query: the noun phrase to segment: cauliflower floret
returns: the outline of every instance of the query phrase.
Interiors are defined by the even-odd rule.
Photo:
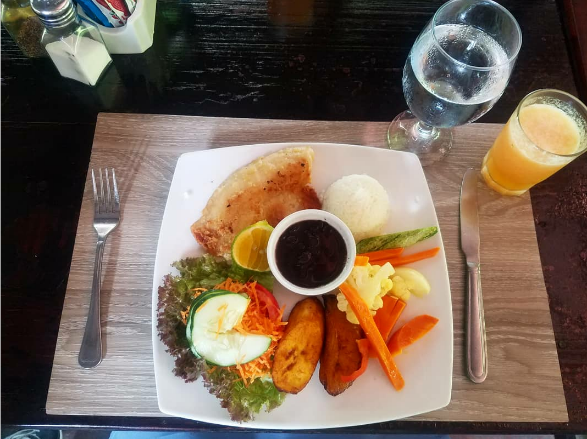
[[[395,273],[394,269],[390,263],[386,263],[382,266],[366,264],[365,266],[355,266],[346,281],[350,285],[356,290],[368,306],[373,316],[377,310],[383,306],[382,297],[392,289],[393,283],[390,277]],[[339,293],[337,296],[337,305],[338,309],[346,313],[346,317],[348,321],[355,324],[359,323],[357,318],[352,310],[343,294]]]
[[[410,297],[411,293],[419,297],[423,297],[429,293],[431,288],[427,279],[419,272],[413,269],[405,267],[398,267],[392,279],[393,283],[393,287],[391,290],[390,294],[406,302]]]
[[[393,280],[393,287],[390,294],[405,302],[409,300],[411,293],[409,288],[407,284],[403,278],[399,276],[394,276],[392,282]]]

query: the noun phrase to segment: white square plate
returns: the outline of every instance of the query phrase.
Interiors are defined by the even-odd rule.
[[[396,327],[400,326],[415,316],[426,313],[438,317],[439,323],[427,336],[394,358],[405,380],[405,388],[398,393],[388,381],[376,359],[371,359],[367,372],[341,395],[333,397],[326,393],[318,378],[318,368],[305,389],[296,395],[287,395],[283,405],[269,413],[259,413],[254,421],[242,424],[233,422],[214,396],[210,395],[200,381],[187,384],[173,374],[174,360],[165,350],[165,346],[159,339],[156,326],[157,290],[164,276],[172,271],[171,263],[182,258],[199,256],[204,252],[191,235],[190,226],[199,217],[213,191],[233,172],[256,158],[286,147],[311,146],[315,152],[311,184],[319,194],[340,177],[350,174],[368,174],[380,182],[388,192],[392,209],[390,219],[384,231],[388,233],[430,226],[439,226],[429,189],[419,159],[413,154],[361,146],[330,144],[289,144],[252,145],[208,150],[184,154],[178,160],[169,193],[159,237],[153,284],[153,341],[155,374],[159,407],[163,413],[215,424],[271,429],[308,429],[342,427],[388,421],[432,411],[448,405],[451,397],[453,353],[453,326],[450,287],[441,233],[406,250],[410,253],[437,246],[441,249],[437,256],[411,265],[426,276],[433,288],[426,298],[411,297]],[[274,293],[278,301],[287,305],[286,316],[294,303],[303,297],[286,290],[276,283]]]

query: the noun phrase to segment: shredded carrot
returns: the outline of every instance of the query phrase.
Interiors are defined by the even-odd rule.
[[[180,311],[182,321],[186,326],[187,324],[187,317],[190,311],[191,305],[188,305],[187,309],[184,311]]]
[[[190,312],[191,305],[188,305],[187,309],[184,311],[180,311],[180,314],[182,322],[186,325],[187,325],[187,317],[189,314],[189,310]],[[197,297],[207,290],[206,288],[194,288],[189,291],[194,291],[193,295],[193,299]],[[202,308],[200,307],[196,312],[198,312]]]
[[[226,312],[228,305],[229,304],[225,303],[218,308],[219,313],[221,310],[221,314],[220,317],[218,321],[218,325],[216,334],[215,339],[217,339],[219,335]],[[201,307],[195,311],[198,312],[201,308]]]
[[[363,266],[367,265],[369,261],[369,257],[367,256],[356,255],[354,266]]]
[[[193,298],[197,298],[198,297],[205,292],[208,291],[206,288],[195,288],[190,290],[194,292],[192,296]]]
[[[256,290],[255,285],[256,287],[256,281],[254,284],[253,290],[255,290],[254,299],[256,303],[256,305],[258,309],[260,308],[259,305],[259,301],[257,293],[256,295]]]
[[[199,313],[204,307],[208,302],[206,300],[202,305],[198,307],[199,308],[195,310],[195,313]]]
[[[251,299],[246,311],[242,319],[233,329],[243,334],[252,334],[265,335],[271,337],[272,341],[269,347],[265,353],[259,357],[249,362],[242,364],[239,361],[235,366],[231,366],[230,369],[237,373],[246,386],[258,378],[266,377],[270,375],[274,355],[278,342],[283,337],[284,327],[287,323],[281,320],[286,306],[282,307],[278,316],[272,320],[269,316],[269,313],[265,304],[258,299],[256,288],[256,282],[241,283],[228,277],[225,281],[215,286],[215,289],[222,289],[237,293],[244,293]]]
[[[228,277],[225,281],[215,286],[214,289],[218,289],[230,291],[236,293],[248,293],[249,290],[254,289],[256,282],[248,282],[244,284],[234,280]]]

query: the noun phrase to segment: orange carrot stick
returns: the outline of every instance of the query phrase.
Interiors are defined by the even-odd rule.
[[[383,304],[382,308],[378,309],[374,317],[374,320],[384,340],[386,341],[389,335],[389,331],[387,329],[389,323],[388,321],[398,301],[398,298],[393,296],[388,295],[384,295],[382,298]]]
[[[355,259],[355,261],[354,265],[357,266],[366,266],[369,261],[369,257],[361,255],[357,255]]]
[[[366,370],[368,365],[370,343],[369,343],[368,339],[360,339],[356,341],[360,352],[362,356],[361,364],[358,370],[349,375],[342,376],[340,377],[341,381],[346,382],[353,381],[363,374]]]
[[[403,252],[404,248],[399,248],[387,249],[360,254],[359,256],[366,256],[373,260],[380,259],[384,259],[392,257],[398,256]]]
[[[406,303],[392,296],[387,295],[383,297],[384,307],[378,310],[374,318],[377,325],[384,340],[386,342],[395,324],[401,315],[406,305]],[[375,349],[371,348],[370,351],[370,357],[376,357]],[[386,302],[389,304],[393,301],[393,308],[389,305],[386,310]]]
[[[419,261],[428,258],[434,257],[440,250],[439,246],[431,249],[409,255],[408,256],[387,258],[385,259],[374,259],[369,261],[373,265],[382,265],[387,262],[394,266],[404,265]]]
[[[395,332],[392,336],[387,346],[392,356],[395,356],[401,353],[403,349],[421,338],[425,335],[437,324],[438,320],[437,318],[427,315],[421,315],[412,319]]]
[[[395,324],[401,315],[403,311],[406,306],[406,303],[400,300],[398,300],[393,309],[393,310],[386,320],[385,325],[381,328],[382,332],[381,333],[383,338],[387,341],[392,330]]]
[[[347,300],[358,320],[366,336],[376,352],[381,365],[388,378],[396,390],[401,390],[404,386],[404,380],[393,359],[389,352],[370,312],[369,308],[365,302],[354,288],[345,282],[339,288]]]

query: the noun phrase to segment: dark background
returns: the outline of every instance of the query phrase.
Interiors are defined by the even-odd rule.
[[[158,0],[154,45],[141,55],[114,55],[114,64],[95,89],[60,77],[49,59],[26,59],[2,28],[2,424],[170,428],[221,428],[182,419],[69,417],[46,416],[44,409],[46,396],[96,118],[101,111],[239,117],[339,120],[389,121],[406,107],[401,88],[401,76],[405,59],[416,36],[443,1],[433,0],[224,0],[206,1]],[[351,429],[344,431],[432,431],[437,432],[576,431],[587,430],[587,242],[587,160],[583,157],[531,191],[543,266],[571,422],[567,424],[499,424],[397,422]],[[585,93],[582,29],[587,28],[586,2],[579,0],[499,0],[515,15],[523,31],[523,46],[509,85],[499,102],[480,122],[505,122],[524,95],[538,88],[558,88],[574,94]]]
[[[200,1],[158,0],[154,46],[143,55],[113,55],[115,65],[94,90],[70,80],[62,80],[49,60],[33,61],[23,57],[9,38],[2,38],[2,121],[94,123],[98,112],[102,111],[269,118],[388,121],[407,107],[401,89],[401,78],[404,62],[415,38],[443,0],[298,0],[294,3],[283,0],[229,0]],[[536,89],[554,87],[574,93],[576,89],[557,6],[553,0],[511,0],[500,2],[515,15],[523,31],[523,45],[508,88],[493,109],[484,117],[483,122],[504,122],[524,95]],[[289,3],[309,6],[293,8]],[[286,15],[269,14],[269,9]]]

